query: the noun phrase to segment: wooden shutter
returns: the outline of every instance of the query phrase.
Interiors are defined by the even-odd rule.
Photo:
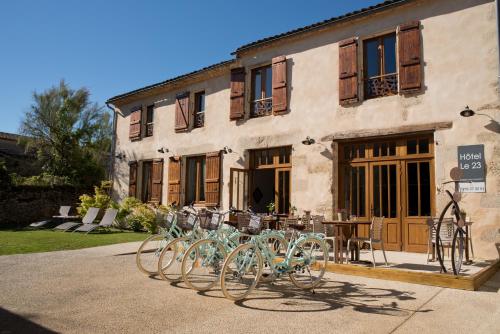
[[[280,56],[272,59],[272,99],[273,103],[272,106],[272,110],[274,114],[278,114],[283,113],[287,111],[287,73],[286,56]]]
[[[151,202],[158,204],[162,203],[161,202],[162,192],[163,170],[163,159],[154,159],[152,165],[152,183],[151,198]]]
[[[236,120],[244,118],[244,107],[245,103],[244,99],[245,89],[245,68],[241,67],[242,68],[235,68],[231,70],[230,95],[230,120]]]
[[[136,161],[134,161],[129,163],[129,191],[128,196],[131,197],[136,197],[137,189],[137,169],[138,165]]]
[[[130,120],[129,137],[131,140],[140,139],[141,135],[141,125],[142,109],[138,109],[131,112],[130,116]]]
[[[175,204],[180,207],[181,175],[181,157],[171,157],[169,162],[168,171],[168,204]]]
[[[358,101],[358,61],[357,57],[358,51],[358,42],[357,38],[351,38],[340,42],[339,43],[339,101],[341,105],[347,105]]]
[[[189,92],[185,92],[176,96],[175,122],[175,131],[184,131],[188,129],[189,125]]]
[[[399,56],[399,80],[400,90],[402,93],[418,90],[421,88],[422,75],[421,46],[420,21],[415,21],[405,24],[399,26],[398,44]]]
[[[215,206],[219,205],[220,201],[220,188],[221,179],[220,175],[221,167],[221,153],[219,152],[206,153],[206,166],[205,189],[205,201],[207,206]]]

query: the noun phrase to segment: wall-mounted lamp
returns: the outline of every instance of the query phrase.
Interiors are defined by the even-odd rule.
[[[126,157],[124,153],[120,152],[115,156],[115,157],[120,160],[126,159],[124,158]]]
[[[224,154],[228,154],[233,152],[232,149],[227,146],[225,146],[222,151],[223,151]]]
[[[307,136],[305,140],[302,141],[302,145],[303,144],[308,146],[311,145],[315,143],[315,140],[312,138],[308,136]]]
[[[463,117],[470,117],[475,115],[476,113],[471,109],[467,106],[466,105],[465,109],[460,112],[460,115]]]
[[[168,153],[169,151],[169,149],[167,148],[162,147],[157,150],[158,152],[163,154],[164,153]]]

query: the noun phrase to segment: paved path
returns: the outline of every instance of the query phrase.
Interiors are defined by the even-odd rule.
[[[0,256],[0,334],[17,333],[189,333],[209,332],[214,333],[350,333],[483,333],[500,333],[500,272],[479,291],[471,292],[333,274],[327,274],[327,281],[314,295],[294,288],[287,279],[272,286],[263,284],[247,301],[236,303],[223,299],[220,290],[211,291],[203,295],[185,288],[182,284],[174,285],[142,275],[136,268],[133,255],[119,255],[135,251],[137,242],[79,250],[20,255]]]

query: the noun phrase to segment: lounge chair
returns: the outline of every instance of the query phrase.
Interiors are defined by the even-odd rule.
[[[56,215],[52,216],[52,219],[42,220],[44,221],[35,222],[29,225],[29,227],[38,228],[46,227],[47,225],[51,223],[56,219],[61,219],[70,218],[69,213],[71,209],[71,206],[60,206],[59,211],[59,215]]]
[[[99,208],[90,207],[84,217],[82,218],[82,222],[66,222],[55,227],[54,230],[58,230],[67,231],[75,227],[80,225],[91,224],[96,218],[99,212]]]
[[[107,209],[104,215],[99,224],[84,224],[72,231],[75,232],[86,232],[87,234],[94,230],[98,229],[99,228],[106,228],[110,227],[113,223],[117,215],[118,211],[119,210],[110,208],[108,209]]]

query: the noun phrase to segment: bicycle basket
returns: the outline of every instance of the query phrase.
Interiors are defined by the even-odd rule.
[[[221,220],[222,216],[218,213],[212,213],[212,216],[209,222],[208,227],[209,230],[216,230],[218,229],[221,222]]]
[[[177,216],[177,222],[180,227],[184,230],[193,230],[194,226],[195,225],[197,216],[194,214],[190,213],[187,215],[184,213],[179,213]]]

